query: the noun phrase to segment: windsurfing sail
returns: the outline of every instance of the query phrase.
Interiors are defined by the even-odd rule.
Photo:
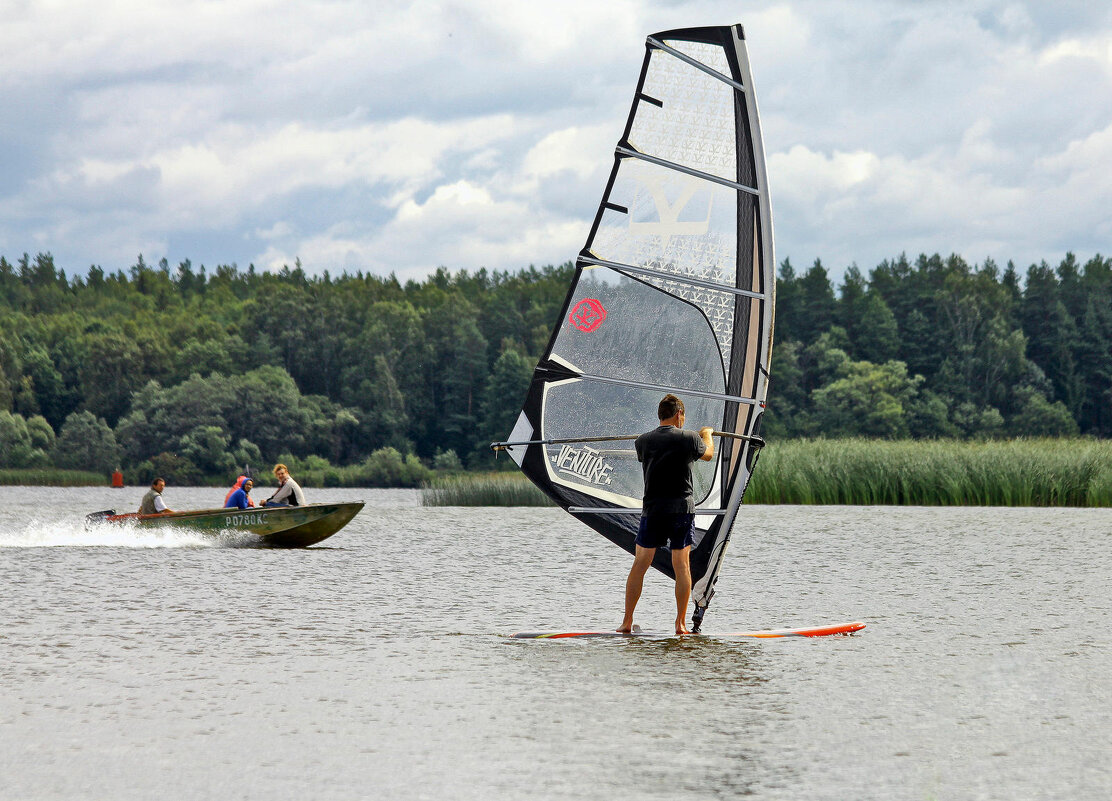
[[[729,435],[716,440],[714,461],[693,464],[697,530],[691,556],[695,631],[713,594],[719,570],[759,448],[772,342],[775,280],[770,202],[757,110],[742,26],[671,30],[647,37],[644,60],[626,127],[616,148],[613,167],[586,244],[580,253],[560,319],[535,370],[524,406],[508,442],[494,444],[508,450],[525,474],[561,507],[632,554],[643,496],[643,476],[630,436],[655,428],[658,401],[668,391],[684,400],[689,427],[711,426]],[[653,566],[674,578],[669,556],[661,549]]]

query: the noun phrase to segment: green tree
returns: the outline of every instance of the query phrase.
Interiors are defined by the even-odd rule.
[[[372,453],[362,465],[362,472],[369,487],[395,487],[399,486],[418,487],[431,478],[431,473],[414,454],[404,456],[394,448],[383,448]]]
[[[411,450],[412,446],[406,435],[409,425],[409,418],[406,408],[406,400],[399,387],[392,368],[384,355],[373,356],[371,369],[365,372],[366,377],[359,384],[360,411],[358,425],[359,440],[366,452],[385,447],[392,447],[402,452]]]
[[[845,361],[840,368],[841,377],[813,393],[816,419],[820,432],[829,436],[866,436],[886,438],[906,437],[908,433],[908,407],[915,398],[923,380],[921,376],[909,377],[903,362],[893,361],[878,365],[863,361],[855,362]]]
[[[833,289],[826,270],[817,258],[813,265],[798,281],[800,298],[799,319],[795,326],[798,330],[801,341],[808,344],[814,341],[835,323],[836,307]]]
[[[56,466],[64,468],[109,472],[120,463],[120,452],[114,433],[103,418],[98,418],[87,410],[70,414],[63,424],[55,445],[54,458]]]
[[[176,353],[174,359],[175,365],[174,376],[179,382],[194,373],[204,376],[219,373],[226,375],[233,372],[233,354],[247,349],[238,336],[233,343],[221,335],[213,338],[197,339],[189,339]]]
[[[229,451],[229,438],[219,426],[206,425],[198,427],[181,438],[178,450],[181,456],[187,459],[203,473],[208,475],[231,474],[235,468],[235,459]]]
[[[37,415],[26,419],[27,430],[31,440],[31,447],[49,455],[53,450],[56,439],[55,432],[46,419],[42,416]]]
[[[856,335],[855,352],[863,360],[878,363],[882,363],[895,359],[900,351],[900,334],[894,315],[881,296],[877,293],[868,293],[860,300],[860,315],[856,325]]]
[[[784,259],[779,268],[776,284],[776,326],[778,338],[783,341],[798,341],[802,338],[798,328],[802,315],[802,301],[799,283],[795,270],[789,259]]]
[[[1022,325],[1028,340],[1028,355],[1046,374],[1054,389],[1054,398],[1063,401],[1072,412],[1079,410],[1082,399],[1082,383],[1075,371],[1074,355],[1078,338],[1076,323],[1062,301],[1055,272],[1044,262],[1029,267],[1022,307]]]
[[[476,458],[482,459],[489,454],[489,442],[503,439],[509,435],[520,413],[533,373],[533,363],[518,350],[518,345],[508,338],[503,340],[501,352],[487,380],[482,399],[482,423],[479,428],[480,440],[473,445],[477,451]],[[497,466],[491,458],[490,467]],[[505,463],[511,460],[503,460],[499,463]]]
[[[33,345],[26,350],[22,360],[24,375],[30,379],[34,398],[33,409],[43,415],[55,427],[60,426],[68,414],[73,411],[79,401],[77,396],[68,391],[65,382],[45,348],[40,345]]]
[[[11,410],[14,397],[6,374],[4,368],[4,364],[2,359],[0,359],[0,411],[9,411]]]
[[[233,462],[237,467],[241,465],[246,466],[259,466],[265,464],[260,448],[248,439],[240,439],[232,453]]]
[[[1078,434],[1077,423],[1061,400],[1052,402],[1038,392],[1029,388],[1021,391],[1022,403],[1019,413],[1011,420],[1010,430],[1014,434],[1021,436],[1042,437],[1072,437]]]
[[[810,430],[808,423],[809,393],[805,386],[800,361],[802,347],[798,341],[789,340],[777,344],[774,349],[774,367],[769,400],[761,425],[762,434],[770,440],[774,440],[801,435]]]
[[[233,439],[247,438],[256,443],[264,454],[272,454],[287,450],[304,453],[305,432],[310,422],[297,386],[292,377],[282,368],[267,365],[250,371],[243,376],[226,380],[232,396],[231,406],[225,409],[226,429]]]
[[[144,357],[136,343],[120,333],[106,333],[89,336],[84,343],[85,356],[79,373],[82,393],[85,400],[85,408],[96,416],[103,417],[113,425],[127,412],[132,393],[145,383]]]
[[[462,463],[455,451],[450,449],[446,451],[438,451],[435,455],[433,461],[433,468],[438,472],[460,472],[463,468]]]
[[[1000,435],[1004,427],[1004,419],[1000,412],[994,407],[979,407],[971,402],[965,402],[958,405],[953,411],[951,416],[954,424],[964,437],[976,439],[985,439],[994,438]]]
[[[425,317],[426,335],[432,354],[429,382],[436,426],[424,433],[432,439],[417,443],[419,453],[431,454],[438,448],[451,448],[462,454],[470,454],[478,438],[476,430],[482,393],[488,371],[486,358],[487,344],[477,325],[474,307],[463,298],[444,295],[437,300],[443,305],[440,313],[431,312]]]
[[[859,323],[864,315],[867,287],[867,282],[855,263],[847,268],[840,291],[840,295],[837,305],[836,322],[846,331],[850,341],[850,355],[857,358],[863,358],[859,352],[859,342],[863,334],[859,330]]]
[[[163,477],[170,485],[187,486],[199,484],[202,476],[198,468],[187,459],[179,454],[167,452],[160,452],[140,465],[137,471],[142,482],[146,483],[151,481],[156,477]]]
[[[918,439],[955,438],[963,433],[961,429],[951,421],[950,408],[945,398],[930,390],[922,390],[907,405],[907,417],[908,429],[911,437]]]
[[[18,414],[13,414],[7,411],[0,411],[0,467],[18,468],[44,466],[47,462],[46,452],[40,447],[36,447],[34,427],[28,427],[28,421]]]
[[[1112,301],[1107,297],[1088,297],[1076,353],[1078,371],[1082,384],[1083,397],[1077,420],[1083,432],[1105,437],[1112,435]]]

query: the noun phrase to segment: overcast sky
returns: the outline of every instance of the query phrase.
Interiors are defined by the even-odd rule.
[[[900,252],[957,252],[971,261],[1057,262],[1070,249],[1081,258],[1112,251],[1112,7],[1105,3],[971,0],[961,2],[568,0],[542,5],[520,0],[293,2],[263,0],[87,3],[0,0],[0,252],[13,262],[23,252],[49,251],[68,273],[129,267],[137,258],[276,269],[298,257],[309,272],[355,270],[419,278],[436,267],[513,269],[570,260],[585,241],[630,104],[647,34],[676,27],[741,22],[746,30],[768,161],[778,260],[788,257],[800,269],[820,257],[835,276],[855,262],[865,271]]]

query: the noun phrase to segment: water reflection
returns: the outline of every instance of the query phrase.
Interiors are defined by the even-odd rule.
[[[534,680],[518,687],[535,713],[523,724],[531,740],[551,745],[567,735],[563,722],[571,715],[578,722],[572,742],[593,743],[591,749],[577,751],[565,742],[557,747],[562,758],[580,766],[595,766],[600,741],[621,767],[618,777],[602,770],[590,780],[626,794],[633,788],[652,797],[683,789],[705,798],[751,792],[763,782],[790,779],[790,772],[755,745],[766,738],[766,730],[788,711],[782,699],[761,692],[768,680],[761,667],[768,660],[760,644],[691,637],[541,641],[508,640],[507,657]]]

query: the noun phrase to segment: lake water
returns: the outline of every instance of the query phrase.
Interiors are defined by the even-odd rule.
[[[367,509],[323,545],[300,551],[257,550],[180,534],[142,536],[83,531],[84,512],[137,506],[143,490],[0,488],[0,799],[711,799],[1108,799],[1112,789],[1112,512],[1100,510],[747,507],[745,532],[736,532],[704,630],[723,631],[863,620],[869,627],[855,637],[758,641],[712,639],[513,641],[505,636],[517,630],[616,626],[630,557],[556,509],[421,508],[414,491],[310,491],[311,500],[366,499]],[[637,619],[646,628],[667,628],[673,616],[671,582],[651,572]],[[164,497],[175,510],[219,505],[223,491],[169,488]]]

